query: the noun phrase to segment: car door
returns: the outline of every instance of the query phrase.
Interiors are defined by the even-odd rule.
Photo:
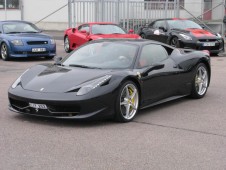
[[[169,57],[168,53],[164,47],[164,46],[157,44],[148,44],[143,47],[141,51],[139,60],[138,64],[139,66],[142,70],[141,72],[157,64],[158,65],[159,64],[164,65],[162,68],[154,70],[150,72],[146,75],[141,77],[142,85],[142,97],[144,104],[148,105],[149,104],[171,96],[175,95],[177,90],[177,87],[180,86],[180,82],[178,78],[180,71],[176,66],[175,62]]]
[[[151,30],[150,39],[148,36],[148,40],[149,39],[165,43],[167,42],[168,35],[167,34],[167,28],[165,20],[159,20],[155,22],[152,26],[150,30]]]
[[[80,26],[79,25],[78,29],[76,29],[75,33],[74,33],[72,38],[72,42],[75,43],[76,47],[78,47],[88,42],[89,40],[88,33],[89,35],[90,28],[89,24],[85,24]],[[85,33],[81,32],[84,30],[87,32]]]

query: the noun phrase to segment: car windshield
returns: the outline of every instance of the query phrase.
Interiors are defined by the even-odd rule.
[[[170,28],[173,29],[186,29],[191,28],[202,29],[202,27],[196,23],[192,21],[188,20],[169,20],[167,21],[168,23]]]
[[[77,67],[88,68],[109,69],[121,69],[130,68],[132,65],[134,60],[135,60],[138,48],[138,46],[136,45],[122,43],[116,42],[98,42],[96,43],[89,44],[87,45],[82,47],[77,50],[76,50],[67,58],[63,61],[62,65],[66,66]]]
[[[6,34],[21,33],[37,33],[41,31],[33,24],[20,22],[10,22],[12,23],[7,23],[3,24],[3,32]]]
[[[92,28],[92,34],[126,34],[126,33],[123,29],[116,25],[108,24],[95,24],[97,25],[93,25]]]

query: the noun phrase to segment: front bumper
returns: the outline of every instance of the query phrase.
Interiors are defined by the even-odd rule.
[[[8,93],[9,103],[9,110],[19,113],[23,114],[36,116],[43,117],[60,118],[65,119],[77,119],[94,118],[98,119],[108,117],[112,117],[114,113],[114,102],[115,96],[112,94],[106,94],[98,97],[92,98],[79,97],[72,93],[47,93],[37,92],[25,90],[21,86],[14,89],[10,88]],[[42,104],[46,105],[47,109],[38,109],[30,106],[29,103]]]
[[[185,41],[180,39],[180,47],[185,48],[193,49],[198,50],[207,50],[211,53],[219,53],[224,51],[224,41],[222,40],[210,41],[213,42],[215,43],[215,46],[204,46],[204,43],[206,43],[198,40],[196,41]]]
[[[50,44],[46,45],[29,45],[17,46],[11,45],[9,53],[10,57],[46,57],[44,56],[54,57],[56,54],[56,45],[54,44]],[[33,47],[34,48],[44,48],[47,50],[43,52],[32,52]]]

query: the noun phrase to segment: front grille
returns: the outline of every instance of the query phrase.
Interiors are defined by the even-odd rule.
[[[215,42],[217,40],[215,39],[199,39],[200,42]]]
[[[62,106],[58,105],[48,105],[47,103],[47,108],[49,109],[37,109],[30,107],[28,102],[26,102],[9,98],[10,103],[13,109],[14,109],[20,112],[32,115],[46,116],[51,117],[69,117],[76,116],[80,111],[80,107],[75,105],[66,105]]]
[[[197,50],[219,50],[220,49],[219,45],[215,45],[217,46],[205,46],[197,47]]]
[[[48,54],[50,52],[46,51],[43,51],[45,52],[27,52],[28,56],[30,54]]]
[[[47,42],[49,41],[28,41],[27,44],[30,45],[43,45],[44,43],[44,45],[49,43]]]

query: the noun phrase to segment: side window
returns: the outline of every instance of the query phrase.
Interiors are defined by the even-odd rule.
[[[79,31],[86,30],[84,31],[89,32],[89,25],[81,25],[83,26],[79,26],[78,29]]]
[[[162,21],[157,21],[154,25],[153,27],[157,29],[160,27],[166,28],[165,21],[161,20]]]
[[[162,61],[167,59],[168,58],[168,54],[164,47],[160,46],[162,45],[153,44],[149,44],[149,45],[144,46],[142,49],[139,60],[138,67],[139,68],[141,68],[153,65],[154,64]]]
[[[148,27],[152,28],[155,24],[157,22],[153,22],[149,24]]]

